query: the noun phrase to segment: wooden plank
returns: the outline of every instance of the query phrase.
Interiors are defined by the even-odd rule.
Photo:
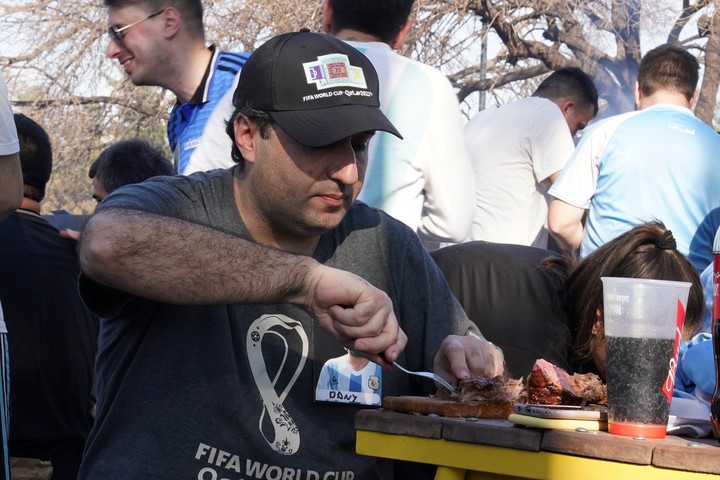
[[[412,396],[402,396],[394,397],[390,396],[383,399],[383,408],[388,410],[400,412],[422,414],[420,415],[434,414],[446,417],[460,417],[489,418],[506,419],[512,411],[511,404],[493,404],[465,403],[428,397]]]
[[[378,410],[360,410],[355,417],[355,429],[376,432],[427,438],[440,439],[442,432],[442,423],[438,417],[431,417]]]
[[[600,431],[580,431],[548,430],[544,433],[541,445],[542,450],[560,453],[590,457],[598,459],[609,460],[645,465],[651,465],[653,450],[660,440],[656,439],[637,439],[615,435]]]
[[[443,419],[442,438],[446,440],[513,448],[539,452],[543,433],[542,430],[517,427],[505,420],[477,419],[472,418],[462,419]]]
[[[715,474],[720,474],[720,446],[716,440],[706,439],[694,439],[674,436],[670,435],[653,450],[652,464],[659,467]]]

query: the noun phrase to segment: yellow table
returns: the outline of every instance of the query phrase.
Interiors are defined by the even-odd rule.
[[[655,480],[714,479],[720,474],[720,443],[711,439],[695,439],[673,436],[660,440],[643,440],[611,435],[605,432],[585,432],[536,429],[516,426],[503,420],[454,419],[441,417],[421,416],[377,410],[363,410],[357,415],[355,424],[357,433],[356,449],[359,454],[438,465],[436,480],[485,479],[508,480],[514,478],[565,480],[651,479]]]

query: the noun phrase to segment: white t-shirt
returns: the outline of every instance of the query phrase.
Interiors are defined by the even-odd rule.
[[[715,234],[720,225],[720,171],[718,160],[720,149],[720,135],[706,124],[696,118],[688,108],[669,104],[657,104],[650,107],[604,119],[585,131],[572,157],[548,193],[573,206],[588,210],[580,251],[581,258],[641,223],[659,220],[673,233],[678,249],[702,272],[713,260],[712,247]]]
[[[418,232],[423,240],[436,242],[461,241],[467,235],[471,222],[473,181],[469,155],[463,135],[464,124],[457,97],[448,79],[437,69],[400,55],[383,42],[349,42],[348,43],[368,57],[377,71],[380,83],[380,108],[403,136],[403,140],[385,132],[377,132],[369,145],[369,162],[364,184],[359,199],[372,206],[380,208]]]
[[[492,242],[516,244],[546,248],[548,240],[546,224],[548,209],[547,190],[550,186],[548,177],[562,169],[574,151],[574,142],[568,125],[559,107],[553,101],[539,97],[526,97],[501,106],[484,110],[472,118],[465,128],[466,141],[470,150],[475,179],[474,214],[469,240],[483,240]]]

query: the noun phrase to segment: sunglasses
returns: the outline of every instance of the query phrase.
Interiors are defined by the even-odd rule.
[[[157,16],[163,13],[167,8],[165,8],[144,18],[140,20],[120,28],[115,25],[110,25],[108,28],[108,34],[113,41],[122,42],[128,30],[133,27],[147,20]]]

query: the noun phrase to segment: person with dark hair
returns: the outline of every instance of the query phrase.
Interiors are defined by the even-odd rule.
[[[621,277],[678,281],[691,283],[685,314],[682,340],[687,340],[702,329],[702,319],[704,307],[703,288],[697,271],[689,260],[678,250],[674,234],[660,222],[650,222],[635,227],[600,247],[580,261],[574,260],[550,258],[543,265],[564,278],[564,284],[568,316],[571,320],[571,328],[573,340],[572,357],[573,370],[581,372],[593,372],[606,379],[603,311],[603,288],[601,277]]]
[[[38,205],[44,199],[46,187],[52,171],[52,149],[49,137],[44,129],[33,120],[21,114],[15,114],[14,119],[18,134],[21,149],[20,156],[23,179],[23,203],[29,200]]]
[[[214,124],[208,121],[215,108],[227,115],[231,110],[231,94],[238,73],[248,58],[248,54],[223,51],[214,46],[205,46],[202,0],[104,0],[107,7],[110,39],[106,52],[107,56],[119,61],[128,77],[136,85],[160,86],[173,92],[178,98],[168,121],[168,138],[177,173],[186,174],[232,163],[228,156],[230,145],[221,126],[216,133],[211,131]],[[210,149],[211,154],[200,159],[192,159],[201,138],[208,135],[205,148]]]
[[[94,364],[97,342],[98,320],[85,306],[80,297],[77,281],[80,269],[74,242],[61,238],[57,230],[40,215],[40,207],[52,169],[52,149],[48,135],[40,125],[22,114],[15,114],[24,186],[24,198],[21,206],[0,224],[0,294],[8,330],[9,356],[11,361],[10,388],[10,452],[12,456],[51,461],[53,470],[53,480],[70,480],[76,478],[84,446],[92,424]]]
[[[469,242],[440,249],[430,253],[469,316],[488,339],[503,349],[509,373],[517,377],[529,375],[536,360],[541,358],[570,371],[582,373],[593,372],[605,378],[602,277],[623,277],[679,281],[692,283],[686,307],[683,340],[687,340],[701,329],[704,301],[699,275],[688,259],[677,250],[673,234],[659,221],[639,225],[601,247],[583,259],[529,246],[483,242]]]
[[[549,236],[546,226],[548,207],[547,190],[558,175],[574,151],[573,137],[598,113],[598,93],[590,77],[578,67],[564,67],[546,77],[531,96],[510,102],[497,108],[487,108],[474,116],[465,127],[465,137],[470,150],[475,179],[474,204],[474,216],[468,240],[483,240],[498,243],[510,243],[548,249]]]
[[[692,112],[699,69],[697,59],[680,46],[665,44],[650,51],[641,59],[635,91],[637,110],[608,118],[596,124],[584,134],[570,160],[548,193],[553,196],[548,215],[548,226],[553,236],[566,248],[577,250],[582,257],[638,224],[656,219],[662,221],[674,234],[679,250],[701,271],[712,262],[712,245],[715,233],[720,225],[720,170],[717,166],[720,138],[713,129],[695,117]]]
[[[350,44],[368,57],[377,71],[380,83],[380,106],[402,135],[402,139],[379,131],[370,145],[365,185],[358,198],[367,204],[381,209],[403,222],[418,233],[428,249],[436,248],[440,243],[461,241],[466,237],[471,223],[472,206],[468,201],[473,192],[472,173],[469,154],[462,134],[463,119],[456,94],[447,77],[437,69],[401,55],[395,51],[401,48],[410,29],[414,0],[323,0],[323,21],[324,31]]]
[[[92,180],[92,197],[99,203],[117,188],[129,184],[138,183],[155,176],[173,174],[173,165],[165,156],[163,150],[142,139],[136,138],[118,142],[105,149],[93,162],[89,168],[88,175]],[[64,221],[66,216],[56,215],[48,218],[60,231],[61,236],[78,241],[82,233],[75,226],[68,228]]]
[[[236,167],[184,176],[160,177],[118,189],[103,201],[85,228],[80,248],[83,298],[102,318],[99,350],[97,419],[86,448],[80,479],[137,478],[242,478],[287,475],[315,478],[394,479],[393,463],[355,454],[353,419],[362,404],[321,402],[316,396],[317,376],[326,360],[350,348],[383,367],[381,379],[366,379],[382,385],[383,395],[434,393],[433,382],[417,381],[391,367],[394,360],[413,370],[433,370],[448,379],[502,374],[502,352],[483,338],[451,294],[441,274],[412,230],[383,212],[355,200],[362,186],[370,140],[376,130],[400,134],[379,108],[379,80],[371,62],[353,47],[331,36],[303,31],[276,36],[255,50],[243,69],[233,99],[235,110],[226,127],[233,139]]]
[[[93,197],[98,203],[118,188],[125,185],[141,182],[156,176],[173,174],[173,167],[171,163],[165,156],[162,150],[143,139],[135,138],[118,142],[105,149],[90,166],[88,175],[92,180]]]

